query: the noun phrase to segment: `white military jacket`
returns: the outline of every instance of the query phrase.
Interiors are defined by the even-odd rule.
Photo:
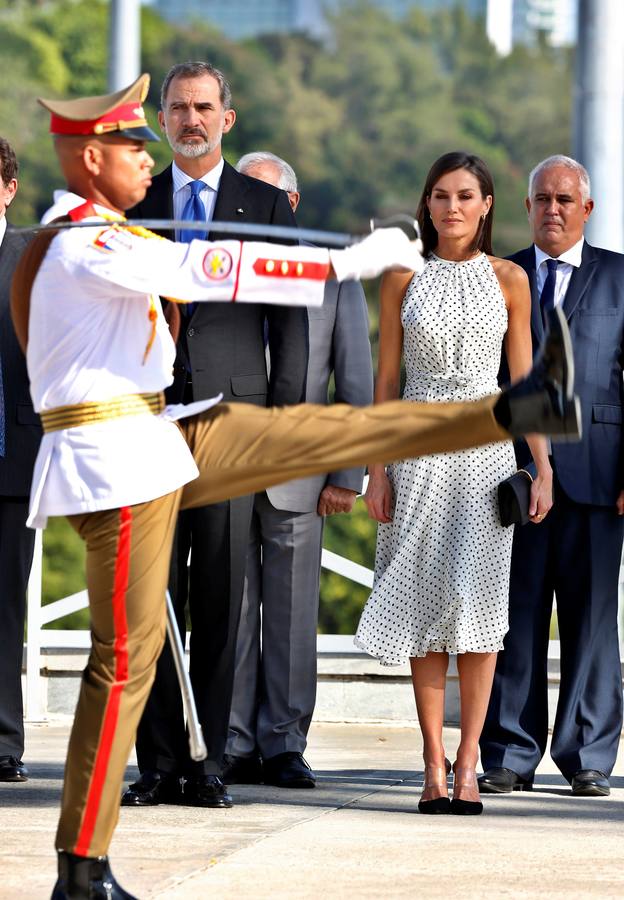
[[[230,301],[319,306],[322,302],[329,252],[315,248],[232,241],[177,243],[119,228],[99,217],[120,218],[109,210],[91,206],[92,228],[66,229],[53,238],[32,286],[27,361],[34,407],[39,413],[66,405],[110,400],[122,395],[163,391],[172,381],[175,347],[161,309],[158,294],[193,302]],[[174,420],[206,409],[219,401],[219,397],[185,406],[167,407],[161,415],[146,413],[49,432],[43,436],[34,471],[28,525],[43,528],[48,516],[90,512],[136,504],[170,493],[199,475],[191,453]],[[46,215],[47,222],[71,208],[67,194]],[[76,197],[74,206],[83,206],[84,199]]]

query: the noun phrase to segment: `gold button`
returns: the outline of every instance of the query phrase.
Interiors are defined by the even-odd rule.
[[[304,266],[302,262],[298,262],[296,268],[296,272],[297,276],[301,276],[302,275],[304,270]]]
[[[282,261],[281,266],[281,272],[283,275],[287,275],[289,271],[289,265],[287,261]]]
[[[265,270],[267,273],[271,273],[274,271],[275,267],[275,261],[273,260],[267,260],[266,264],[265,265]]]

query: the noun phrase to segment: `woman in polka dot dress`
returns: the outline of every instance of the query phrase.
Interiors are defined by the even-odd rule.
[[[379,522],[374,587],[359,624],[355,643],[386,665],[398,665],[410,659],[418,715],[424,742],[425,783],[419,809],[423,812],[481,813],[476,776],[479,737],[487,708],[497,656],[508,628],[508,590],[513,529],[500,526],[497,505],[497,484],[516,470],[512,442],[406,460],[388,467],[372,464],[366,499],[369,514]],[[427,264],[421,275],[387,273],[381,288],[380,351],[375,403],[398,397],[402,355],[408,377],[403,396],[415,401],[475,400],[495,391],[503,345],[513,381],[531,367],[530,296],[527,276],[516,264],[490,255],[494,194],[493,180],[482,159],[463,153],[448,153],[436,161],[427,178],[418,213]],[[442,731],[448,654],[457,654],[461,704],[461,738],[456,760],[453,802],[448,799]],[[529,440],[538,471],[532,486],[530,510],[533,522],[541,521],[552,505],[552,475],[543,438]]]

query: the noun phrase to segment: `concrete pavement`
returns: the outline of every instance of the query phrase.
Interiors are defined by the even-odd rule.
[[[534,792],[486,798],[482,817],[420,816],[416,809],[422,781],[422,759],[416,728],[367,724],[321,724],[313,726],[307,757],[320,778],[316,790],[288,791],[261,786],[232,786],[233,810],[201,810],[179,807],[122,810],[110,856],[121,885],[141,898],[198,900],[229,895],[245,900],[316,900],[320,898],[501,898],[624,898],[624,747],[613,777],[610,798],[574,798],[548,759],[539,770]],[[65,721],[28,728],[26,761],[31,770],[31,781],[21,785],[0,784],[0,899],[5,900],[38,900],[49,897],[56,864],[52,848],[69,722]],[[459,731],[446,729],[447,754],[453,759]]]

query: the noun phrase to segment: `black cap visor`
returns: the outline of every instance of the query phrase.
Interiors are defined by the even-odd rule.
[[[133,140],[144,141],[159,142],[160,138],[147,126],[140,126],[133,128],[127,128],[113,133]],[[113,134],[110,131],[109,134]]]

